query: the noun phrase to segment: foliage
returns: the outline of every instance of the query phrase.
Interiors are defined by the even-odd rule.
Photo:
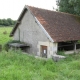
[[[57,62],[52,61],[51,59],[47,60],[42,60],[37,58],[37,59],[33,56],[31,56],[27,54],[22,54],[22,52],[20,50],[16,51],[9,50],[9,52],[3,51],[0,53],[0,78],[3,80],[79,80],[80,78],[80,54],[73,55],[69,55],[67,58],[67,59]]]
[[[7,43],[9,41],[13,39],[10,37],[9,36],[12,29],[12,27],[0,27],[0,44],[3,45]]]
[[[10,18],[6,19],[0,19],[0,25],[3,26],[10,26],[15,24],[16,22],[16,20],[13,20]]]
[[[58,51],[57,54],[60,55],[65,55],[64,50],[62,51]]]
[[[80,0],[57,0],[57,6],[59,6],[59,11],[64,12],[70,13],[73,14],[80,15]]]

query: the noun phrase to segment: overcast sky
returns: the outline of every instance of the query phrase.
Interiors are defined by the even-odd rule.
[[[8,18],[12,18],[13,20],[17,20],[17,19],[19,16],[22,10],[25,5],[28,5],[41,8],[48,9],[52,10],[54,6],[55,9],[56,7],[56,0],[0,0],[0,19],[6,18],[4,19]]]

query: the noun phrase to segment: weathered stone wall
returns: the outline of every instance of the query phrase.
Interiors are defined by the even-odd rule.
[[[30,48],[28,49],[28,53],[32,53],[37,54],[38,50],[37,45],[38,45],[38,41],[47,42],[49,42],[49,40],[46,36],[42,30],[36,22],[35,18],[34,17],[31,13],[30,11],[27,11],[22,20],[21,23],[18,28],[20,29],[20,41],[24,42],[30,45]],[[17,29],[14,35],[14,40],[19,40],[19,33],[18,29]]]

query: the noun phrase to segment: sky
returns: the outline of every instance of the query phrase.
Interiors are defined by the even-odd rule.
[[[14,20],[17,20],[21,12],[25,5],[27,5],[37,7],[46,9],[51,10],[53,10],[53,6],[55,8],[57,8],[56,4],[56,0],[0,0],[0,19],[6,18],[4,19],[10,18]]]

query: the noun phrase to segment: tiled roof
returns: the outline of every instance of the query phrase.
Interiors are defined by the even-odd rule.
[[[54,41],[55,42],[70,41],[76,40],[80,40],[80,17],[78,16],[73,15],[71,14],[58,12],[47,10],[39,8],[35,8],[35,7],[28,6],[28,7],[32,13],[38,20],[41,24],[51,37]],[[16,28],[14,28],[12,32],[13,35],[14,33]]]
[[[55,42],[70,41],[76,40],[80,40],[80,17],[78,16],[73,15],[71,14],[59,12],[52,11],[38,8],[33,7],[29,6],[29,8],[33,14],[39,21],[48,33]]]

